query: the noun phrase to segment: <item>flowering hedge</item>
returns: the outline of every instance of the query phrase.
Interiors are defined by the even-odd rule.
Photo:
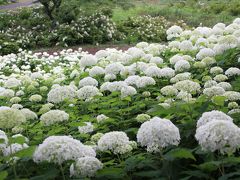
[[[62,46],[66,47],[78,44],[88,43],[92,44],[103,43],[121,38],[121,33],[119,33],[114,22],[107,16],[100,12],[97,12],[91,15],[86,15],[82,14],[75,20],[71,21],[71,23],[63,23],[59,24],[54,28],[52,28],[51,21],[47,20],[43,13],[41,13],[40,9],[37,8],[32,10],[24,9],[20,11],[19,16],[15,11],[13,15],[12,12],[6,12],[0,15],[0,29],[1,27],[0,36],[1,41],[0,48],[0,54],[8,54],[9,50],[16,53],[17,52],[13,46],[14,45],[18,47],[26,49],[30,49],[40,47],[58,46]],[[4,44],[12,44],[12,46],[7,46]]]
[[[100,50],[94,56],[80,49],[76,51],[69,49],[51,55],[47,53],[34,53],[25,51],[0,57],[1,67],[0,86],[0,177],[4,179],[24,178],[41,179],[82,178],[105,179],[154,179],[158,178],[181,179],[224,179],[239,178],[239,158],[240,136],[239,132],[240,96],[240,48],[240,18],[229,25],[218,23],[213,28],[199,27],[192,30],[185,30],[178,26],[173,26],[166,31],[169,40],[169,44],[150,44],[146,42],[141,42],[126,51],[112,49]]]

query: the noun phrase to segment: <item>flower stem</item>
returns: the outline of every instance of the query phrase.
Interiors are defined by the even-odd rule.
[[[64,173],[64,171],[62,165],[63,164],[60,164],[60,168],[62,176],[62,179],[65,180],[66,180]]]

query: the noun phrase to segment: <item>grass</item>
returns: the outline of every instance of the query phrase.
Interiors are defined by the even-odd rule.
[[[206,12],[206,10],[193,0],[187,0],[185,4],[175,0],[168,1],[164,0],[144,0],[140,1],[132,1],[136,7],[125,10],[121,8],[117,8],[113,10],[113,20],[117,23],[125,20],[131,17],[135,17],[141,15],[148,15],[159,16],[157,15],[163,16],[167,19],[174,22],[174,21],[183,20],[190,26],[196,27],[200,24],[207,26],[212,26],[216,24],[216,22],[230,23],[234,19],[238,16],[231,15],[226,9],[219,13],[215,13],[211,11]],[[217,6],[214,2],[208,1],[203,1],[207,7],[211,3]],[[215,1],[221,3],[227,3],[226,0]],[[235,1],[231,0],[227,2],[234,5]]]

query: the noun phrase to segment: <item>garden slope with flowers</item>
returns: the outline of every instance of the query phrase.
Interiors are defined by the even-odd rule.
[[[25,51],[15,54],[0,56],[0,106],[0,178],[5,179],[81,179],[85,178],[98,179],[230,179],[240,178],[240,160],[239,156],[240,138],[240,38],[240,18],[236,18],[230,25],[219,23],[212,27],[198,27],[192,30],[185,30],[178,26],[173,26],[166,31],[169,44],[150,44],[146,42],[141,42],[125,51],[113,49],[100,50],[94,56],[80,50],[66,50],[50,55],[46,53],[33,53]]]

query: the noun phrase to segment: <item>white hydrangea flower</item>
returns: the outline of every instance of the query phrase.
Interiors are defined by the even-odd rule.
[[[224,96],[230,101],[235,101],[240,100],[240,92],[232,91],[227,91],[222,95]]]
[[[80,66],[84,68],[88,66],[92,66],[98,63],[96,62],[98,61],[96,57],[94,55],[88,54],[86,55],[84,55],[80,60]]]
[[[86,77],[82,79],[79,81],[79,86],[80,88],[86,86],[96,86],[97,88],[98,84],[98,81],[95,79],[91,77]]]
[[[94,157],[80,157],[82,158],[78,158],[75,163],[73,163],[70,167],[70,177],[74,176],[75,177],[93,177],[97,171],[103,168],[103,164],[96,158]]]
[[[222,87],[216,86],[212,86],[208,88],[206,88],[203,90],[203,94],[208,95],[206,96],[211,97],[219,95],[223,95],[225,92],[225,91]]]
[[[212,49],[208,48],[204,48],[200,50],[196,56],[197,59],[200,60],[201,60],[207,57],[214,57],[215,55],[215,53]]]
[[[160,57],[152,57],[149,62],[152,63],[154,63],[158,65],[163,64],[163,59]]]
[[[107,115],[101,114],[96,117],[98,123],[103,122],[103,121],[108,119],[110,117],[105,116]]]
[[[9,88],[15,88],[21,86],[21,81],[15,78],[10,78],[6,80],[4,84],[4,87]]]
[[[156,81],[151,77],[145,76],[143,76],[136,81],[136,86],[139,88],[143,88],[150,85],[155,85],[156,83]]]
[[[10,98],[14,96],[15,92],[13,90],[9,89],[5,89],[1,91],[0,92],[0,97],[5,97]]]
[[[110,64],[106,66],[105,71],[106,74],[112,74],[116,75],[120,73],[124,68],[124,67],[121,63],[117,62]]]
[[[16,126],[20,125],[26,122],[26,119],[23,113],[19,110],[11,108],[6,107],[4,108],[0,108],[0,127],[4,129],[7,129],[12,128]]]
[[[29,100],[32,102],[38,102],[42,101],[42,96],[37,94],[30,96]]]
[[[175,76],[175,70],[171,69],[173,68],[166,67],[164,69],[163,67],[160,71],[160,73],[159,77],[162,78],[169,78],[169,79]]]
[[[162,88],[161,89],[160,91],[163,95],[168,96],[176,96],[178,94],[178,90],[173,86],[169,85],[167,86],[166,86]]]
[[[98,149],[101,151],[105,151],[109,150],[113,152],[115,154],[124,154],[128,152],[132,151],[132,147],[131,147],[129,139],[125,132],[117,131],[113,131],[105,134],[99,139],[98,144]]]
[[[26,118],[26,120],[33,120],[38,118],[37,114],[34,112],[26,108],[22,109],[21,110],[21,111],[24,115]]]
[[[80,100],[81,99],[85,100],[90,98],[96,96],[99,92],[98,88],[97,88],[93,86],[85,86],[81,88],[77,91],[77,96]]]
[[[222,82],[228,80],[228,77],[227,76],[222,74],[217,74],[219,75],[216,75],[213,79],[218,82]]]
[[[212,111],[203,113],[202,115],[197,122],[197,128],[198,128],[203,125],[204,125],[209,122],[213,120],[221,120],[226,121],[233,122],[233,119],[229,116],[222,112],[220,111],[214,110]]]
[[[84,145],[79,141],[68,136],[50,136],[43,141],[43,143],[38,146],[34,153],[33,158],[34,162],[39,163],[46,161],[47,162],[52,162],[57,164],[61,164],[66,161],[71,160],[76,160],[79,158],[88,156],[91,157],[95,157],[96,155],[95,151],[89,146]]]
[[[52,125],[56,123],[67,121],[68,121],[69,117],[69,116],[66,112],[59,110],[51,110],[43,114],[40,118],[41,122],[46,126],[48,126]]]
[[[209,88],[215,86],[217,86],[218,83],[216,81],[212,80],[209,80],[204,83],[204,88]]]
[[[141,123],[145,122],[146,121],[150,120],[151,116],[150,116],[147,114],[138,114],[136,118],[137,121]]]
[[[3,155],[5,156],[9,156],[9,155],[17,153],[17,152],[27,148],[30,147],[25,143],[22,144],[14,143],[6,147],[3,151]]]
[[[215,75],[223,73],[223,69],[221,67],[215,66],[217,67],[213,67],[210,69],[210,73]]]
[[[93,132],[94,128],[94,127],[91,122],[85,122],[86,125],[84,126],[80,126],[78,127],[78,131],[82,134],[90,133]]]
[[[190,69],[190,67],[191,67],[189,62],[185,60],[180,60],[176,62],[174,66],[175,70],[175,71],[180,72],[186,71]]]
[[[221,87],[226,91],[230,91],[232,89],[232,85],[230,83],[226,82],[221,82],[216,85],[217,86]]]
[[[240,74],[240,69],[235,67],[232,67],[230,68],[225,71],[225,75],[229,76],[227,77],[235,76],[239,76]]]
[[[76,89],[75,91],[74,87],[70,86],[58,86],[58,87],[51,89],[49,93],[48,92],[48,96],[47,98],[48,102],[57,103],[63,102],[63,101],[67,99],[72,100],[74,97],[75,99],[76,93]]]
[[[170,145],[178,145],[180,140],[180,136],[178,128],[169,120],[167,119],[162,119],[158,117],[155,117],[150,120],[146,122],[143,123],[139,129],[137,135],[137,140],[141,145],[142,146],[147,146],[147,151],[152,152],[158,152],[162,150],[162,148],[164,148]]]
[[[97,66],[94,66],[93,68],[89,70],[89,74],[92,78],[93,77],[105,74],[105,70],[101,67]]]
[[[193,50],[194,47],[193,46],[192,42],[189,40],[185,40],[183,41],[182,41],[179,47],[180,49],[180,51],[189,51]]]
[[[192,99],[192,95],[189,93],[185,91],[181,91],[177,94],[176,99],[179,99],[186,102],[190,102]]]
[[[177,62],[181,60],[185,60],[184,59],[182,56],[182,55],[177,54],[173,56],[169,59],[170,64],[175,65],[176,63]]]
[[[205,150],[213,152],[217,150],[219,150],[222,154],[235,152],[238,147],[239,149],[240,141],[240,136],[239,129],[235,124],[230,121],[222,120],[212,120],[212,121],[205,124],[205,125],[198,127],[195,136],[196,138],[203,150]]]
[[[191,93],[195,93],[200,91],[201,87],[199,83],[189,80],[182,80],[184,81],[180,81],[173,85],[176,88],[181,91],[185,91]]]
[[[167,39],[170,40],[174,38],[181,36],[180,35],[183,31],[181,27],[175,25],[171,27],[166,31],[167,35]]]
[[[181,73],[176,75],[172,78],[170,80],[171,83],[175,83],[180,81],[187,80],[191,79],[191,73],[187,72],[183,72],[185,73]]]
[[[121,98],[124,98],[128,96],[132,96],[136,94],[137,94],[137,92],[135,88],[131,86],[126,86],[122,88],[121,91]]]

